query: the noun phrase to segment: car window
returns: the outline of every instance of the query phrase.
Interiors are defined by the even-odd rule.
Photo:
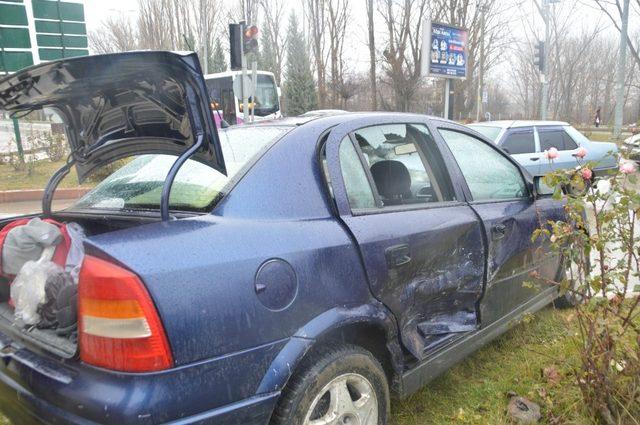
[[[208,210],[213,202],[221,197],[227,184],[249,164],[272,142],[282,136],[289,127],[236,127],[220,131],[220,139],[227,170],[226,176],[208,166],[194,160],[188,160],[180,169],[174,181],[169,201],[170,209],[200,212]],[[150,154],[119,161],[113,165],[116,169],[77,202],[74,206],[84,209],[158,209],[165,178],[177,157],[169,155],[156,155]]]
[[[519,131],[508,134],[501,146],[504,150],[510,154],[518,154],[535,153],[535,142],[533,130],[526,130],[524,131]]]
[[[353,209],[374,208],[376,206],[374,196],[365,171],[355,148],[348,135],[342,141],[340,147],[340,163],[342,175],[350,206]]]
[[[432,137],[427,128],[421,125],[395,124],[368,127],[355,132],[354,137],[363,155],[364,160],[384,206],[389,206],[447,201],[453,200],[452,189],[443,165],[443,161]]]
[[[528,196],[526,185],[518,167],[511,162],[503,155],[484,142],[464,133],[450,130],[440,129],[439,131],[453,154],[460,168],[470,190],[474,201],[478,201],[520,198]]]
[[[538,131],[540,140],[541,150],[544,151],[554,147],[559,150],[572,150],[577,149],[578,145],[563,129],[550,129],[538,128]]]

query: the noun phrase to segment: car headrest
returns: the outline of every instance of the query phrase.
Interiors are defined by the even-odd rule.
[[[411,178],[408,170],[402,162],[394,160],[384,160],[373,164],[370,169],[375,183],[381,196],[390,199],[406,196],[410,192],[411,186]]]

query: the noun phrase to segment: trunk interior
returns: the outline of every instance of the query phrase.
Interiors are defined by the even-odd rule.
[[[60,357],[69,359],[77,355],[77,330],[61,335],[56,328],[41,329],[36,326],[22,326],[14,320],[14,307],[10,303],[10,279],[0,276],[0,331],[27,344],[36,346]],[[128,228],[159,220],[157,214],[146,216],[140,214],[125,216],[121,214],[106,215],[92,212],[54,213],[50,218],[62,223],[76,222],[84,229],[87,238],[96,235]],[[14,217],[10,219],[0,220],[0,230],[17,218],[29,218],[38,217],[36,215]]]

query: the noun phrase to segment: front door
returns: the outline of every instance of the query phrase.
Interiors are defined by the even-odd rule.
[[[460,335],[479,328],[477,305],[483,291],[484,265],[484,249],[481,223],[471,208],[462,201],[460,192],[452,183],[437,145],[426,126],[420,123],[394,123],[355,128],[350,123],[341,125],[332,132],[327,143],[326,155],[335,198],[341,218],[359,245],[373,295],[396,315],[403,344],[416,358],[421,359],[430,351]]]
[[[485,235],[488,245],[487,268],[487,288],[481,303],[481,319],[484,326],[506,315],[537,294],[544,288],[531,274],[534,270],[545,278],[554,279],[559,263],[557,256],[548,256],[549,250],[538,242],[531,242],[532,232],[550,219],[560,219],[563,207],[558,203],[550,201],[535,202],[528,185],[520,169],[508,156],[476,137],[456,129],[439,128],[438,132],[443,138],[456,160],[467,184],[470,205],[483,222]]]

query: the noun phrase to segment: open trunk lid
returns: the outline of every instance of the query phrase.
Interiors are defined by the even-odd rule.
[[[192,53],[142,51],[64,59],[27,68],[0,81],[0,109],[19,114],[46,107],[54,109],[59,113],[66,125],[68,139],[80,182],[96,168],[120,158],[149,153],[179,155],[199,144],[192,158],[226,174],[220,142],[210,109],[210,103],[197,56]]]

